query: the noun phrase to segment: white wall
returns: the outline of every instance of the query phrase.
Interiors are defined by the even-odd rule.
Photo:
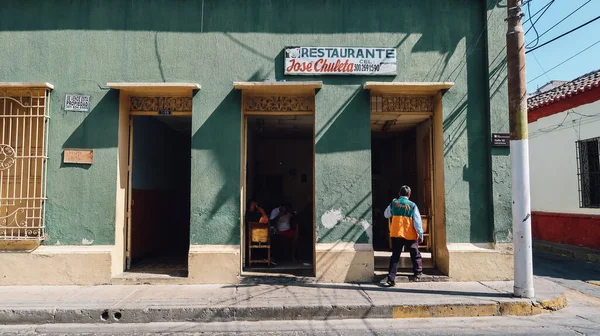
[[[600,101],[580,106],[571,110],[545,117],[529,124],[530,164],[531,193],[532,211],[539,211],[567,213],[600,214],[600,209],[579,208],[579,202],[576,152],[576,141],[583,140],[600,136]]]

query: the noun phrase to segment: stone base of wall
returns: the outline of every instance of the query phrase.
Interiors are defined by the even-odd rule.
[[[115,246],[40,246],[32,251],[10,251],[4,250],[0,252],[0,285],[94,285],[107,284],[111,282],[111,252]]]
[[[187,283],[208,284],[232,284],[240,282],[240,271],[241,267],[240,254],[240,245],[190,245],[188,261],[188,276]]]
[[[600,250],[600,215],[578,214],[540,212],[534,211],[532,214],[532,238],[546,241],[563,244]]]
[[[95,285],[112,283],[111,272],[111,256],[114,246],[41,246],[32,251],[18,251],[5,249],[0,252],[0,285]],[[451,281],[488,281],[513,279],[513,263],[512,244],[448,244],[448,256],[449,276]],[[331,244],[316,244],[316,281],[324,283],[371,282],[374,276],[374,253],[371,244],[335,243]],[[188,284],[234,284],[240,282],[240,247],[235,245],[191,245],[188,260],[189,277],[178,281]]]
[[[451,281],[492,281],[513,280],[514,272],[514,268],[512,248],[512,244],[482,244],[457,243],[453,244],[448,244],[449,268],[448,275]]]
[[[374,274],[374,252],[371,244],[336,243],[330,244],[316,244],[316,280],[319,282],[342,283],[347,282],[369,282],[373,280]]]

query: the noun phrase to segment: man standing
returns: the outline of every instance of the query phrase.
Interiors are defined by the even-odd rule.
[[[401,187],[399,192],[400,198],[394,199],[390,205],[385,209],[384,216],[387,218],[392,218],[390,229],[390,234],[392,245],[392,255],[390,259],[389,271],[386,284],[389,286],[395,286],[395,281],[399,261],[402,250],[409,250],[412,263],[412,269],[414,274],[415,280],[418,280],[422,272],[422,260],[418,247],[423,238],[423,233],[421,217],[418,208],[415,203],[409,200],[411,193],[410,187],[405,185]]]

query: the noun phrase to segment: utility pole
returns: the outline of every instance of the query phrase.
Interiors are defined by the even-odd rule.
[[[507,0],[507,19],[508,27],[506,39],[507,47],[508,91],[510,132],[510,143],[512,190],[512,209],[513,231],[514,261],[514,296],[529,298],[534,297],[533,279],[530,194],[529,161],[528,130],[526,77],[525,72],[525,51],[524,34],[522,23],[522,0]]]

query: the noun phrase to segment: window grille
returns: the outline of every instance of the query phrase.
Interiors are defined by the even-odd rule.
[[[580,202],[580,207],[585,208],[600,208],[600,137],[578,141],[576,143],[576,150],[578,169],[579,196]]]
[[[49,90],[44,88],[0,88],[0,240],[41,240],[45,238],[45,220],[46,186],[45,182],[46,174],[48,128],[49,114],[48,110]]]

